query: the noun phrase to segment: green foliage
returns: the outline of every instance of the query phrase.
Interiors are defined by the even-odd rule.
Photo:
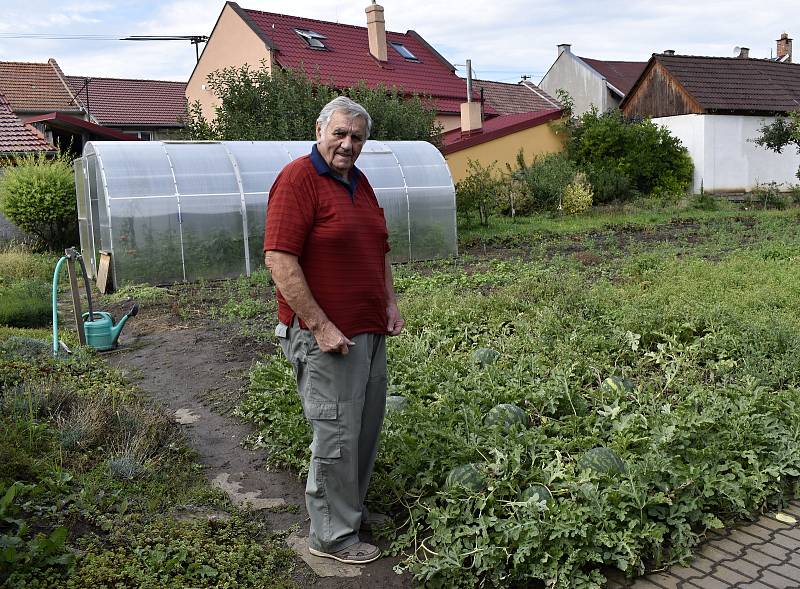
[[[72,163],[67,153],[62,153],[50,160],[45,155],[29,155],[18,158],[13,166],[6,167],[4,174],[0,178],[0,209],[8,219],[23,231],[38,238],[42,245],[57,250],[77,243],[77,207]]]
[[[600,113],[594,108],[581,116],[567,144],[568,155],[579,167],[598,166],[605,171],[599,175],[605,183],[613,178],[608,170],[615,170],[630,180],[631,187],[640,193],[647,195],[654,193],[680,194],[687,190],[692,180],[693,165],[686,149],[668,130],[655,124],[650,120],[626,120],[618,109]],[[606,202],[609,195],[603,192],[601,200]],[[599,176],[595,169],[594,176]]]
[[[486,226],[488,222],[489,214],[496,208],[497,196],[501,183],[496,179],[496,162],[484,167],[478,160],[468,159],[468,174],[464,179],[456,183],[455,187],[456,193],[456,211],[469,222],[473,213],[477,212],[480,224]]]
[[[535,249],[526,260],[457,260],[396,268],[396,284],[408,330],[388,344],[391,391],[411,399],[401,418],[387,420],[369,498],[376,507],[394,513],[401,524],[392,544],[420,584],[433,587],[530,586],[546,581],[556,588],[603,586],[602,567],[615,567],[633,575],[683,560],[710,529],[761,510],[778,508],[800,485],[800,313],[798,309],[800,242],[796,211],[692,218],[683,221],[710,230],[694,240],[663,244],[675,212],[664,218],[653,212],[628,219],[616,212],[616,232],[596,220],[543,223],[524,243],[561,232],[561,247],[577,246],[603,236],[614,247],[600,264],[587,267],[552,250],[546,264]],[[275,357],[253,371],[253,386],[243,407],[259,428],[272,460],[303,468],[308,458],[309,436],[288,363]],[[627,472],[611,475],[579,467],[582,455],[598,446],[611,449],[624,463]],[[529,427],[497,428],[483,422],[492,407],[505,403],[517,405],[532,419]],[[487,483],[479,490],[447,489],[446,477],[455,467],[471,464]],[[495,363],[480,367],[470,357],[479,346],[500,352]],[[520,491],[536,484],[548,488],[550,501],[521,500]],[[635,221],[649,240],[632,240],[627,250],[616,246],[629,241],[625,228]],[[618,376],[603,386],[606,375]]]
[[[564,154],[556,153],[540,155],[535,158],[531,164],[526,163],[521,150],[517,157],[517,169],[512,172],[513,178],[521,183],[524,193],[528,196],[525,200],[516,204],[516,208],[519,214],[525,215],[537,211],[556,211],[560,205],[565,190],[574,178],[577,170],[575,166]]]
[[[775,119],[772,123],[765,124],[759,129],[760,135],[755,139],[755,143],[761,146],[780,154],[786,146],[794,146],[800,154],[800,111],[790,112],[788,117],[780,116]],[[800,170],[799,168],[796,175],[800,178]]]
[[[0,252],[0,286],[10,284],[25,279],[36,279],[43,282],[52,281],[53,272],[57,261],[55,256],[48,254],[36,253],[23,246],[15,245]]]
[[[562,197],[561,208],[564,214],[568,214],[572,215],[581,213],[591,208],[593,196],[592,187],[587,181],[585,174],[577,172],[573,180],[565,189]]]
[[[189,106],[186,124],[187,138],[194,139],[236,140],[314,140],[316,119],[323,106],[340,93],[350,97],[363,105],[373,119],[371,138],[379,140],[418,140],[438,142],[442,127],[435,122],[436,114],[429,101],[416,95],[406,96],[401,88],[380,86],[371,89],[362,82],[341,92],[324,84],[317,73],[275,67],[271,70],[263,61],[260,68],[252,69],[247,65],[237,68],[230,67],[212,72],[208,78],[208,86],[221,103],[216,108],[216,118],[212,121],[205,120],[198,102]]]
[[[51,285],[38,279],[25,279],[8,285],[0,284],[0,325],[6,325],[16,327],[39,327],[49,325],[52,319]]]
[[[593,204],[606,204],[614,202],[623,202],[631,200],[635,194],[630,177],[618,168],[606,162],[595,163],[587,162],[582,166],[593,189]]]
[[[70,357],[54,359],[42,349],[43,341],[17,336],[0,340],[0,585],[13,589],[112,587],[135,589],[142,587],[270,587],[281,588],[296,587],[290,578],[294,557],[283,536],[269,534],[257,518],[239,513],[224,501],[220,492],[210,489],[200,466],[193,463],[177,435],[177,426],[159,409],[138,399],[139,392],[91,352],[79,347]],[[212,508],[223,517],[209,521],[207,514]],[[222,506],[233,512],[230,516],[219,510]]]
[[[749,195],[764,209],[772,208],[784,209],[792,203],[794,197],[789,193],[781,190],[784,184],[772,181],[768,183],[757,183]]]

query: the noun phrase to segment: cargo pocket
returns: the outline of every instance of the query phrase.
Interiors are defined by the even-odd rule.
[[[341,447],[337,403],[325,402],[306,402],[304,409],[305,415],[312,425],[313,433],[313,439],[311,447],[312,458],[336,459],[341,457]]]

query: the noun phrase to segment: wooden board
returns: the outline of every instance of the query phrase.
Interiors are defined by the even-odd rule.
[[[111,253],[104,251],[100,251],[100,258],[97,273],[97,289],[103,294],[107,294],[113,290],[113,282],[111,279]]]
[[[80,295],[78,288],[77,278],[73,258],[68,258],[67,263],[73,307],[77,332],[79,337],[79,341],[81,345],[86,345],[82,314]]]

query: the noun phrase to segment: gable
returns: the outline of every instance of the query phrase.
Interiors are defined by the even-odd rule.
[[[634,91],[628,94],[621,107],[626,116],[635,118],[660,117],[689,114],[700,114],[705,111],[698,103],[674,77],[660,63],[653,61],[648,67],[636,86]]]
[[[45,63],[5,62],[0,62],[0,93],[4,94],[11,109],[17,113],[61,112],[75,114],[79,114],[83,111],[77,104],[67,87],[57,63],[52,59]]]

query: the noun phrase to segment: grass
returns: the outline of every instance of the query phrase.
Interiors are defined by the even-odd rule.
[[[87,349],[80,348],[70,357],[52,359],[44,330],[0,329],[0,546],[0,584],[8,588],[91,587],[240,587],[294,587],[291,577],[294,556],[281,535],[267,531],[257,517],[234,508],[221,491],[210,489],[203,471],[172,420],[158,407],[142,399],[136,389]],[[207,512],[223,513],[223,519],[208,521]]]

